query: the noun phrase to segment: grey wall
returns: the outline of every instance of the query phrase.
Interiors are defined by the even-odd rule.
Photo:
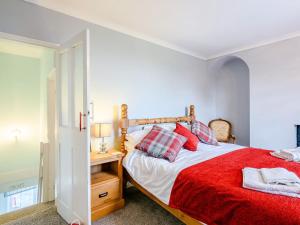
[[[91,95],[95,105],[95,121],[111,121],[116,119],[119,105],[126,102],[129,106],[129,117],[135,117],[184,115],[186,105],[195,104],[198,118],[206,122],[212,118],[214,114],[213,91],[212,86],[214,81],[207,75],[205,61],[138,39],[65,15],[18,0],[1,0],[0,5],[0,31],[24,36],[50,42],[61,43],[86,28],[90,28],[91,34]]]
[[[152,117],[184,115],[186,106],[190,104],[195,104],[197,116],[206,122],[212,118],[214,109],[213,96],[214,95],[212,87],[214,81],[206,74],[206,63],[201,60],[188,56],[139,40],[118,33],[106,32],[105,33],[95,32],[92,36],[92,41],[94,50],[94,54],[92,60],[94,73],[91,80],[92,99],[95,104],[95,120],[100,121],[117,121],[119,113],[119,106],[123,103],[127,103],[129,107],[129,118],[135,118]]]
[[[96,32],[92,35],[93,51],[92,57],[93,71],[91,86],[93,99],[98,106],[97,115],[98,119],[109,119],[113,112],[113,106],[123,103],[128,103],[131,117],[148,116],[167,116],[184,114],[185,107],[192,103],[196,105],[198,114],[203,119],[207,121],[209,119],[213,109],[213,92],[210,88],[214,81],[206,74],[206,64],[204,61],[140,40],[119,33],[107,31],[108,32]]]
[[[250,113],[249,108],[250,104],[249,99],[249,71],[248,67],[241,59],[237,58],[229,58],[221,65],[216,70],[214,75],[216,79],[216,118],[222,118],[228,120],[232,123],[233,127],[233,132],[237,139],[237,143],[242,145],[249,146],[250,142],[250,120],[249,115]]]
[[[18,0],[0,0],[0,31],[15,34],[46,41],[60,43],[86,28],[91,29],[91,65],[92,95],[96,108],[96,120],[112,120],[118,113],[116,106],[124,102],[128,103],[130,116],[137,117],[160,115],[182,114],[184,107],[191,103],[195,104],[198,117],[206,122],[216,116],[216,108],[214,94],[214,81],[206,72],[206,62],[117,32],[71,17]],[[293,39],[235,54],[246,62],[250,70],[250,144],[257,147],[276,148],[291,147],[295,146],[295,129],[293,125],[299,121],[300,108],[298,103],[300,95],[299,90],[300,78],[299,74],[300,68],[300,38]]]
[[[24,180],[28,180],[37,182],[40,153],[40,64],[40,60],[36,58],[27,57],[0,52],[0,106],[1,110],[0,125],[0,192],[11,191],[14,185],[22,184],[26,188]],[[13,133],[17,129],[20,133],[18,139],[16,140]],[[37,183],[28,182],[33,186]]]
[[[289,40],[278,42],[277,43],[237,53],[233,55],[239,57],[248,65],[250,72],[250,142],[251,146],[270,149],[291,148],[296,146],[296,131],[294,124],[300,122],[300,107],[299,103],[300,95],[300,55],[299,51],[300,47],[300,38],[295,38]],[[221,58],[208,61],[210,66],[224,59]]]
[[[299,103],[300,95],[300,38],[295,38],[289,40],[235,54],[245,60],[250,69],[250,97],[251,119],[250,123],[251,131],[251,145],[273,149],[295,147],[296,145],[296,131],[294,124],[300,122],[300,107]]]

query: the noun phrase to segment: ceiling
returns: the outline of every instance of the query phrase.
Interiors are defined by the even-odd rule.
[[[300,0],[159,0],[57,0],[26,0],[37,4],[79,18],[158,44],[181,52],[205,59],[214,58],[218,56],[263,45],[298,36],[300,35]]]

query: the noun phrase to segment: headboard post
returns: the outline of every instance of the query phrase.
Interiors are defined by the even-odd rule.
[[[195,106],[194,105],[190,105],[190,115],[188,116],[190,116],[192,120],[191,123],[194,119],[195,121]]]
[[[121,152],[125,153],[126,155],[126,150],[125,145],[127,130],[128,128],[124,126],[122,126],[121,131]],[[121,118],[123,122],[128,121],[128,108],[127,104],[122,104],[121,107]]]

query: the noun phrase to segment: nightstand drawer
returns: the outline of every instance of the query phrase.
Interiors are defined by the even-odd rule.
[[[98,185],[93,185],[91,191],[91,202],[92,208],[108,202],[112,200],[118,199],[120,196],[120,190],[119,192],[120,185],[119,187],[120,182],[119,179],[112,179],[112,180],[102,183]]]

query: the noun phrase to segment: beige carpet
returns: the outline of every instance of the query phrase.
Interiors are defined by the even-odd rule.
[[[93,225],[184,225],[180,221],[164,209],[144,195],[135,188],[132,187],[126,190],[126,198],[125,200],[126,204],[125,208],[118,211],[100,220],[93,223]]]
[[[48,202],[50,203],[46,203],[40,204],[20,210],[15,211],[4,215],[0,216],[0,224],[7,225],[61,225],[67,225],[67,224],[57,213],[55,205],[54,207],[54,202]]]
[[[169,213],[154,202],[148,198],[136,189],[132,187],[126,190],[126,207],[100,220],[93,223],[93,225],[184,225]],[[47,204],[43,204],[1,216],[0,217],[0,224],[11,225],[68,225],[57,213],[56,209],[53,203],[49,203]]]

